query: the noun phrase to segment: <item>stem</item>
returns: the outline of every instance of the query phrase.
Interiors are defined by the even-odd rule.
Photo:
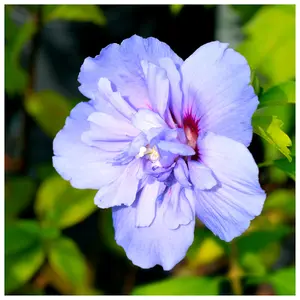
[[[238,263],[238,256],[237,249],[235,241],[234,241],[232,242],[231,243],[231,250],[230,265],[230,269],[228,275],[229,281],[230,279],[232,289],[234,294],[237,295],[242,295],[243,291],[242,287],[241,278],[243,275],[243,273]]]

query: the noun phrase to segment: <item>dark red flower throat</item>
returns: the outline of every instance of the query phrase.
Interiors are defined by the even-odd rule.
[[[199,151],[197,143],[198,136],[200,132],[199,124],[200,120],[200,119],[193,115],[191,111],[189,111],[184,115],[183,120],[183,125],[188,144],[191,147],[195,150],[196,154],[191,157],[192,160],[198,160],[199,158]]]

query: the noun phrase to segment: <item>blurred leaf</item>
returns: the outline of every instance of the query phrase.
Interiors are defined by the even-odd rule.
[[[182,4],[172,4],[174,5],[170,5],[169,7],[172,15],[176,16],[179,15],[179,14],[182,9],[184,5]]]
[[[279,242],[286,234],[290,232],[290,230],[288,227],[281,225],[283,226],[278,226],[274,229],[270,230],[265,230],[249,232],[244,234],[238,238],[236,239],[236,243],[239,255],[241,256],[246,253],[252,252],[253,253],[257,253],[262,250],[271,243],[275,242]]]
[[[240,45],[238,51],[245,55],[251,67],[256,69],[262,74],[266,76],[271,80],[272,84],[277,84],[295,78],[295,5],[282,5],[277,5],[273,6],[269,5],[267,6],[263,6],[245,26],[244,31],[247,37],[245,41]]]
[[[22,250],[15,254],[7,255],[5,257],[5,294],[10,293],[20,287],[29,280],[36,272],[40,268],[44,261],[45,255],[41,244],[33,244],[30,248]]]
[[[35,182],[28,177],[15,177],[5,180],[5,219],[16,217],[18,215],[28,206],[32,199],[35,191]]]
[[[21,52],[24,46],[32,37],[36,31],[36,25],[31,19],[21,26],[10,36],[5,45],[5,91],[11,95],[17,93],[23,93],[25,89],[27,82],[27,75],[25,71],[21,68],[19,63],[20,57]]]
[[[83,220],[97,209],[96,205],[94,203],[94,198],[96,191],[90,190],[81,190],[73,188],[68,182],[64,180],[58,175],[54,175],[45,180],[41,185],[38,191],[35,206],[35,211],[39,218],[49,225],[60,228],[63,228],[71,226]]]
[[[99,217],[99,232],[103,241],[103,244],[108,247],[112,252],[113,250],[115,254],[118,254],[124,256],[125,252],[123,248],[116,243],[115,239],[115,235],[113,226],[112,213],[111,209],[102,209],[104,210],[100,210]]]
[[[194,268],[202,265],[209,264],[220,258],[224,255],[225,252],[223,248],[215,239],[211,237],[206,237],[208,238],[205,238],[199,243],[197,248],[191,256],[189,253],[188,259],[190,267]]]
[[[281,269],[277,271],[269,276],[268,277],[268,282],[272,284],[275,290],[277,295],[295,295],[296,286],[295,281],[295,270],[294,266],[289,268]]]
[[[264,265],[267,269],[271,269],[278,261],[279,258],[282,251],[281,246],[281,244],[277,242],[275,242],[268,244],[259,254],[260,260]]]
[[[40,226],[36,221],[32,220],[20,220],[10,224],[5,225],[5,255],[11,254],[15,254],[23,251],[27,249],[32,247],[33,245],[41,243],[40,234]]]
[[[14,255],[33,247],[35,245],[42,245],[44,241],[52,240],[60,236],[60,231],[54,228],[41,227],[39,223],[35,220],[25,219],[27,220],[19,220],[12,223],[6,224],[5,229],[5,255]]]
[[[264,208],[266,210],[275,209],[285,212],[283,213],[294,214],[295,212],[295,192],[294,190],[286,189],[278,189],[269,194],[268,196],[265,203]]]
[[[256,12],[260,9],[262,5],[256,5],[250,4],[252,5],[248,5],[242,4],[244,5],[231,5],[231,6],[238,14],[243,24],[251,19]]]
[[[295,91],[295,81],[288,81],[273,87],[269,89],[260,97],[259,102],[260,100],[259,107],[270,106],[279,105],[283,105],[288,103],[295,104],[296,100]]]
[[[47,163],[43,164],[39,164],[36,168],[35,170],[37,178],[42,181],[46,179],[46,178],[51,176],[56,175],[56,172],[51,163]]]
[[[201,264],[205,261],[213,260],[218,258],[224,253],[229,253],[229,244],[216,237],[213,233],[206,228],[202,228],[196,227],[195,230],[193,243],[189,249],[186,256],[189,264],[191,267],[195,267],[198,263],[197,257],[199,260],[199,264]],[[209,247],[212,253],[204,253]],[[204,255],[203,260],[201,257],[202,253]]]
[[[241,264],[244,270],[248,276],[262,276],[266,274],[266,268],[261,258],[257,253],[249,252],[243,255],[241,259]]]
[[[84,22],[93,22],[94,24],[102,26],[106,24],[106,19],[102,11],[98,6],[94,5],[47,5],[47,8],[45,8],[46,16],[45,18],[46,22],[57,20],[75,21]]]
[[[4,6],[5,10],[5,43],[9,43],[14,39],[15,35],[19,28],[15,22],[13,20],[11,15],[14,8],[14,6],[12,5],[6,5]]]
[[[31,94],[25,101],[25,107],[27,111],[36,121],[41,127],[50,137],[54,137],[60,129],[64,126],[66,118],[69,114],[71,107],[67,99],[53,91],[43,91]]]
[[[56,242],[52,244],[49,250],[48,257],[50,265],[57,274],[72,284],[73,287],[79,288],[84,286],[86,282],[87,276],[87,268],[83,254],[82,254],[74,241],[70,239],[65,237],[61,237],[60,239],[56,240]]]
[[[252,121],[253,128],[254,132],[263,138],[272,145],[276,147],[279,151],[285,155],[290,162],[292,159],[289,148],[292,144],[288,135],[281,130],[283,122],[275,116],[269,117],[271,116],[265,116],[259,115],[259,109],[254,114]]]
[[[274,161],[274,165],[278,168],[285,172],[287,174],[294,180],[296,180],[295,176],[295,157],[292,157],[292,161],[290,162],[288,162],[285,158],[279,159]]]
[[[172,278],[157,282],[137,287],[133,290],[132,294],[135,295],[219,295],[219,286],[220,280],[219,278],[197,277],[179,277],[177,278]]]

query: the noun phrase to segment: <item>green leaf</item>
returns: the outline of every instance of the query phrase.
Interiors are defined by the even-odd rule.
[[[106,19],[101,9],[95,5],[47,5],[47,8],[44,9],[47,13],[45,18],[46,22],[57,20],[75,21],[80,22],[91,22],[97,25],[102,26],[106,24]]]
[[[253,87],[256,94],[256,95],[260,96],[261,92],[262,92],[262,88],[260,87],[260,83],[255,71],[256,70],[251,70],[251,78],[250,80],[251,84]]]
[[[40,226],[36,221],[32,220],[21,220],[10,224],[5,225],[5,255],[11,254],[10,255],[18,253],[23,251],[31,247],[36,244],[39,244],[41,240],[40,237]]]
[[[295,5],[277,5],[273,6],[269,5],[267,6],[263,6],[245,26],[243,30],[247,37],[245,41],[239,46],[238,51],[242,53],[247,59],[251,67],[258,70],[263,75],[270,79],[272,84],[277,84],[295,78]]]
[[[170,5],[169,7],[172,15],[176,16],[179,15],[179,14],[182,9],[184,5],[182,4],[172,4],[174,5]]]
[[[257,253],[262,250],[270,244],[275,242],[279,242],[286,234],[290,232],[290,228],[283,226],[277,226],[276,228],[271,230],[267,230],[255,231],[243,234],[243,235],[236,239],[236,244],[238,251],[239,255],[242,256],[246,253]]]
[[[25,102],[25,107],[27,111],[36,121],[41,127],[49,136],[54,137],[60,129],[64,126],[66,117],[70,114],[71,106],[67,99],[53,91],[42,91],[40,92],[34,93],[27,98]]]
[[[19,60],[21,52],[26,43],[30,40],[36,31],[36,27],[35,23],[31,20],[29,20],[15,31],[13,35],[10,36],[5,45],[5,91],[10,95],[17,93],[23,93],[25,89],[27,83],[28,77],[25,71],[21,68]]]
[[[132,293],[134,295],[219,295],[219,288],[220,278],[195,277],[179,277],[177,278],[172,278],[150,284],[139,286],[134,289]]]
[[[74,241],[66,237],[62,237],[55,241],[51,246],[48,253],[49,264],[57,274],[70,283],[74,287],[79,289],[85,286],[87,278],[87,268],[84,257],[77,246]]]
[[[268,210],[272,210],[276,209],[285,212],[283,213],[294,214],[295,212],[295,191],[290,189],[277,189],[268,195],[264,207],[264,209]]]
[[[39,269],[43,262],[45,257],[43,249],[41,229],[38,223],[33,220],[22,220],[17,222],[6,225],[5,230],[5,292],[9,293],[20,287],[31,278],[38,269]]]
[[[260,276],[264,276],[266,273],[266,268],[260,256],[256,253],[250,252],[248,252],[244,254],[241,259],[241,265],[248,276],[256,276],[254,277]]]
[[[30,203],[33,198],[36,186],[34,181],[27,177],[14,177],[8,179],[5,183],[5,216],[6,220],[13,218],[19,215]]]
[[[50,226],[61,228],[69,227],[83,220],[97,209],[93,200],[96,192],[92,190],[81,190],[73,188],[68,182],[64,180],[58,175],[54,175],[45,180],[41,185],[38,191],[35,206],[35,212],[42,221]]]
[[[278,296],[279,295],[295,295],[296,284],[295,283],[295,267],[291,267],[289,268],[281,269],[276,272],[272,274],[268,277],[268,281],[274,288]]]
[[[292,143],[288,135],[281,129],[283,122],[275,116],[263,116],[258,109],[254,114],[252,121],[253,128],[254,132],[263,138],[269,143],[277,148],[280,152],[286,156],[289,161],[293,160],[292,159],[289,148],[292,144]]]
[[[284,158],[280,159],[274,161],[274,165],[278,168],[283,171],[294,180],[296,180],[295,175],[296,177],[295,171],[296,173],[295,166],[295,158],[296,157],[292,156],[292,160],[293,161],[289,162],[285,159]]]
[[[269,89],[260,97],[259,102],[260,100],[259,107],[271,106],[280,105],[284,105],[289,103],[291,104],[295,104],[296,100],[295,91],[295,81],[288,81],[273,87]]]
[[[31,246],[31,247],[16,254],[8,255],[5,256],[5,294],[10,293],[20,287],[32,278],[32,277],[39,269],[43,263],[45,258],[45,254],[41,244],[36,244]]]

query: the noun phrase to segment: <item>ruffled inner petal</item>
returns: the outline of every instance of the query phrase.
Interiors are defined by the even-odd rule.
[[[95,109],[91,103],[86,103],[82,102],[75,106],[67,119],[64,127],[56,136],[53,142],[54,155],[53,158],[53,166],[64,179],[70,181],[71,185],[80,189],[98,189],[104,185],[108,184],[117,178],[122,173],[122,168],[110,166],[106,164],[106,160],[114,157],[119,152],[108,152],[89,146],[81,141],[81,134],[89,129],[88,116],[95,112]]]

